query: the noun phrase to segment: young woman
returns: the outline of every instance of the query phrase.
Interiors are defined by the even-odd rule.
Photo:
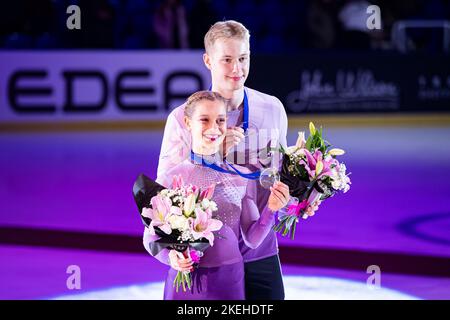
[[[216,214],[218,219],[222,221],[223,225],[214,241],[214,245],[206,250],[197,268],[192,273],[193,286],[185,293],[182,289],[177,292],[172,285],[178,271],[185,271],[192,270],[192,261],[188,258],[181,257],[173,250],[163,249],[156,257],[162,262],[171,266],[165,284],[164,299],[219,300],[225,299],[241,300],[245,299],[244,262],[239,246],[240,235],[248,247],[257,248],[269,233],[273,225],[273,217],[275,212],[287,204],[289,196],[289,191],[286,185],[280,182],[275,184],[271,189],[266,205],[260,213],[256,203],[256,182],[233,173],[224,162],[220,152],[227,133],[226,119],[227,109],[227,102],[220,94],[209,91],[202,91],[194,94],[188,99],[184,111],[184,121],[191,135],[192,149],[187,159],[170,169],[162,176],[158,177],[159,183],[168,187],[172,181],[173,175],[181,175],[185,183],[190,183],[204,189],[212,184],[216,184],[213,199],[217,204],[218,210]],[[147,231],[144,235],[144,244],[149,252],[150,241],[156,241]],[[214,163],[226,171],[204,165],[202,158],[208,163]],[[234,165],[240,172],[249,173],[247,169]]]

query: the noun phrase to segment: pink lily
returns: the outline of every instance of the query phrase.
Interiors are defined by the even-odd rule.
[[[333,164],[337,164],[337,160],[330,157],[326,157],[326,159],[323,159],[323,155],[320,150],[316,150],[313,155],[308,149],[304,149],[304,153],[306,157],[306,161],[303,159],[301,160],[311,179],[312,178],[317,178],[323,176],[329,176],[332,174],[331,167]],[[323,163],[321,164],[322,168],[316,172],[316,168],[319,162]]]
[[[212,198],[215,188],[215,184],[211,184],[211,185],[200,193],[199,201],[203,201],[201,200],[206,199],[210,200]]]
[[[211,232],[219,230],[222,228],[223,224],[220,220],[213,219],[208,217],[208,213],[204,211],[197,207],[195,210],[196,218],[190,218],[190,225],[192,234],[195,240],[202,238],[206,238],[209,242],[211,246],[213,246],[214,240],[214,234]]]
[[[325,176],[331,176],[332,174],[332,168],[334,164],[336,166],[338,163],[338,161],[330,156],[327,156],[326,158],[322,160],[323,166],[323,168],[318,176],[318,177]]]
[[[191,187],[191,192],[187,194],[190,194],[191,193],[195,195],[195,197],[197,197],[199,193],[200,190],[197,186],[193,185]]]
[[[182,187],[184,183],[183,182],[182,176],[180,175],[175,175],[173,176],[172,185],[172,189],[178,189]]]
[[[206,215],[207,213],[207,218],[210,219],[212,218],[212,212],[210,208],[209,208],[205,210]]]
[[[165,197],[161,197],[159,194],[151,199],[151,208],[143,208],[142,213],[143,216],[152,220],[149,226],[150,235],[154,235],[155,233],[154,227],[158,227],[167,234],[171,234],[172,230],[168,222],[169,217],[171,212],[172,204],[170,199]]]

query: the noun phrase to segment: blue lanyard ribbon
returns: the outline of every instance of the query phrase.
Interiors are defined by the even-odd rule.
[[[201,165],[212,169],[219,172],[230,174],[238,175],[244,178],[251,180],[255,180],[259,179],[261,172],[259,171],[253,172],[248,174],[240,171],[230,163],[224,159],[224,163],[232,169],[233,170],[228,170],[219,166],[215,163],[211,162],[207,162],[203,156],[195,154],[191,149],[191,161],[197,164],[201,164]]]
[[[244,91],[243,110],[243,122],[242,124],[244,132],[246,132],[248,128],[249,124],[249,108],[248,97],[245,89],[244,87]],[[212,87],[210,84],[209,91],[211,91]]]
[[[244,103],[243,118],[243,126],[244,132],[246,132],[248,128],[249,122],[249,107],[247,94],[245,88],[244,91],[244,98],[243,105]]]

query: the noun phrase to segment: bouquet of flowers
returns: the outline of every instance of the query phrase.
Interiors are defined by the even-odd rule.
[[[165,248],[177,250],[180,254],[184,252],[189,254],[194,263],[194,267],[198,264],[203,253],[209,246],[213,246],[215,236],[213,232],[220,230],[223,224],[221,221],[213,218],[213,214],[217,209],[217,205],[212,199],[215,187],[214,184],[203,190],[193,185],[184,185],[181,176],[173,176],[172,188],[168,189],[151,187],[153,193],[157,193],[151,196],[150,203],[142,207],[141,214],[141,218],[148,229],[151,235],[157,235],[161,238],[155,242],[152,248],[154,254]],[[186,286],[191,289],[191,277],[190,272],[181,272],[179,271],[174,281],[177,292],[180,286],[186,291]],[[150,185],[147,180],[147,187]],[[152,185],[157,184],[154,181]],[[135,200],[137,194],[135,191]]]
[[[305,218],[308,216],[305,211],[310,204],[314,204],[318,200],[323,200],[332,196],[339,191],[348,192],[351,183],[347,173],[345,164],[338,161],[336,157],[345,154],[344,150],[336,148],[330,149],[330,145],[322,136],[322,127],[318,131],[312,122],[309,123],[310,135],[305,141],[305,136],[304,132],[299,132],[299,136],[295,146],[292,146],[285,149],[281,146],[280,150],[283,155],[282,167],[280,174],[280,180],[289,186],[292,203],[278,212],[278,222],[274,227],[274,231],[281,232],[283,236],[290,235],[291,239],[294,239],[296,227],[299,217]]]

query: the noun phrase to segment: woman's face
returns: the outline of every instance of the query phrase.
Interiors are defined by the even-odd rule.
[[[196,153],[208,155],[218,152],[224,140],[227,131],[226,124],[226,108],[225,104],[219,101],[201,100],[196,104],[191,118],[186,117],[185,120],[188,127],[191,132],[192,142],[192,150]]]

